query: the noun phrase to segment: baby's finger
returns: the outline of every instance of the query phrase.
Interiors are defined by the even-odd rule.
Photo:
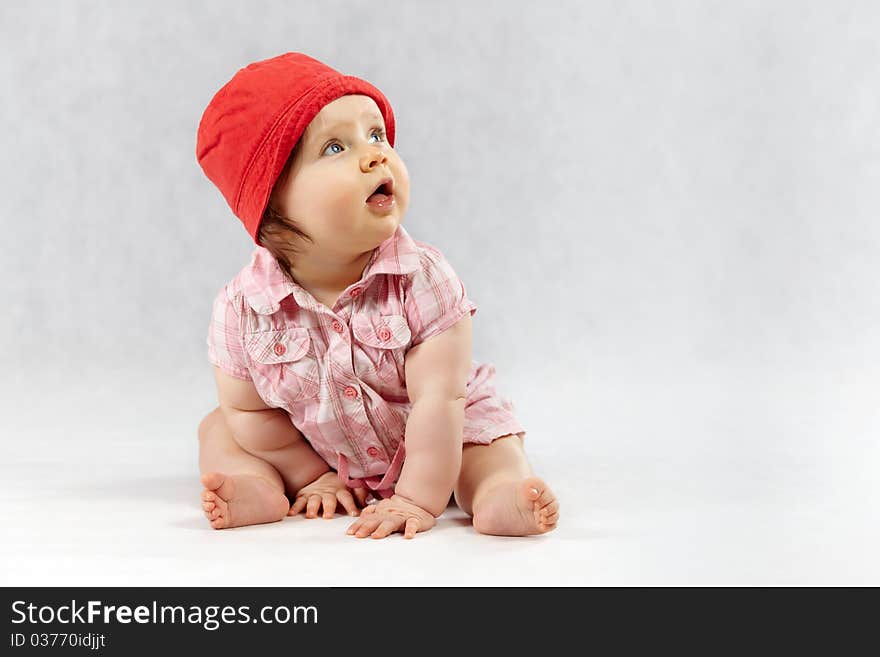
[[[322,500],[319,494],[313,494],[308,497],[306,516],[308,518],[313,518],[317,517],[317,512],[321,505]]]
[[[371,507],[367,507],[361,510],[360,517],[356,522],[351,525],[347,531],[348,534],[354,534],[363,524],[369,518],[366,518],[375,512],[375,506]]]
[[[382,520],[381,518],[376,518],[375,514],[364,520],[363,525],[356,531],[355,536],[358,538],[363,538],[369,535],[381,524]]]
[[[322,493],[323,511],[324,509],[323,516],[325,519],[334,518],[337,502],[335,494],[331,493]]]
[[[337,498],[340,504],[345,508],[349,515],[353,516],[357,516],[358,514],[357,506],[353,496],[347,489],[341,489],[337,491]]]
[[[399,518],[390,518],[382,521],[378,528],[372,533],[372,538],[377,539],[386,537],[398,529],[401,523]]]
[[[351,525],[347,531],[348,534],[353,534],[357,532],[364,524],[369,518],[367,517],[376,512],[375,506],[371,506],[366,508],[361,511],[360,518]]]
[[[305,508],[307,500],[305,496],[298,496],[295,500],[288,512],[288,515],[294,516],[301,512]]]
[[[418,532],[420,525],[418,518],[409,518],[406,523],[404,535],[404,538],[410,539],[414,537]]]

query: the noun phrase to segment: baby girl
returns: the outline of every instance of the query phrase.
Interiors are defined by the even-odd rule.
[[[392,109],[384,95],[367,81],[341,73],[302,53],[288,53],[243,67],[213,96],[199,123],[196,158],[256,245],[251,260],[215,297],[207,340],[209,361],[213,362],[219,405],[202,420],[198,429],[203,510],[214,529],[278,521],[305,511],[306,518],[333,518],[338,506],[357,518],[347,529],[349,536],[382,538],[401,531],[407,539],[432,528],[452,499],[472,518],[476,532],[518,536],[549,532],[558,522],[559,504],[548,485],[533,473],[523,450],[524,429],[514,416],[512,404],[494,391],[494,367],[471,360],[473,301],[440,250],[411,238],[401,225],[410,197],[408,170],[394,149],[395,125]]]

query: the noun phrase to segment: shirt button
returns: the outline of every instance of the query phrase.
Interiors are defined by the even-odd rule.
[[[390,339],[391,333],[389,329],[385,327],[379,328],[378,334],[381,340],[386,341]]]
[[[351,297],[356,297],[360,295],[363,289],[359,288],[353,288],[349,293]]]
[[[280,343],[276,343],[274,346],[274,350],[275,354],[279,356],[283,355],[286,351],[286,348],[284,344]]]
[[[370,446],[367,450],[367,454],[373,457],[377,456],[379,454],[379,450],[375,447]]]
[[[334,331],[338,333],[342,333],[344,329],[342,324],[337,320],[333,320],[332,324],[331,325]]]
[[[354,387],[350,386],[347,386],[344,391],[344,394],[348,397],[352,399],[356,398],[358,395],[357,391]]]

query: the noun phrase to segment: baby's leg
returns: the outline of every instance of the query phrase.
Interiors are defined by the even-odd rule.
[[[454,493],[457,504],[467,513],[473,516],[473,526],[479,533],[519,536],[544,533],[554,529],[559,516],[559,505],[555,496],[543,480],[535,476],[526,458],[521,437],[517,433],[498,438],[488,445],[466,443],[463,448],[461,471]]]
[[[284,493],[284,486],[281,476],[273,466],[243,450],[234,440],[219,406],[204,418],[198,427],[199,449],[199,463],[202,483],[205,488],[202,493],[203,508],[211,526],[217,529],[278,521],[285,517],[289,508],[289,502]]]
[[[286,411],[280,408],[272,408],[259,411],[239,411],[223,409],[223,416],[235,442],[244,451],[274,467],[281,477],[286,492],[293,497],[304,487],[329,471],[330,467],[292,423]]]

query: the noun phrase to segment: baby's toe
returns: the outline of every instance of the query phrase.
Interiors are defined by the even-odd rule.
[[[537,511],[543,508],[555,500],[555,496],[543,480],[537,477],[528,477],[520,483],[525,491],[526,498],[533,503],[533,509]]]
[[[549,514],[558,513],[559,505],[558,501],[555,499],[543,507],[539,509],[541,512]]]
[[[542,508],[554,502],[556,498],[555,496],[548,486],[541,481],[542,486],[540,489],[540,494],[536,502],[536,506],[539,508]]]
[[[532,502],[535,524],[539,533],[544,533],[554,529],[558,518],[559,505],[556,497],[544,481],[536,477],[532,477],[525,480],[523,484],[527,489],[527,496]]]
[[[203,506],[205,515],[213,528],[218,529],[225,528],[229,523],[228,504],[221,498],[215,496],[214,502],[205,502]]]
[[[549,523],[555,523],[559,516],[558,510],[553,511],[549,511],[545,509],[540,511],[538,516],[540,520]]]
[[[530,478],[523,481],[521,485],[525,490],[525,494],[527,499],[533,502],[539,499],[541,492],[541,488],[535,484],[534,478]]]
[[[559,513],[559,507],[558,503],[553,503],[538,511],[539,516],[546,518],[556,517]]]
[[[543,516],[539,516],[536,520],[536,526],[539,532],[542,533],[546,532],[555,527],[555,522]]]
[[[209,490],[215,490],[221,487],[224,481],[225,477],[222,473],[216,472],[210,472],[201,476],[200,480],[204,487]]]

